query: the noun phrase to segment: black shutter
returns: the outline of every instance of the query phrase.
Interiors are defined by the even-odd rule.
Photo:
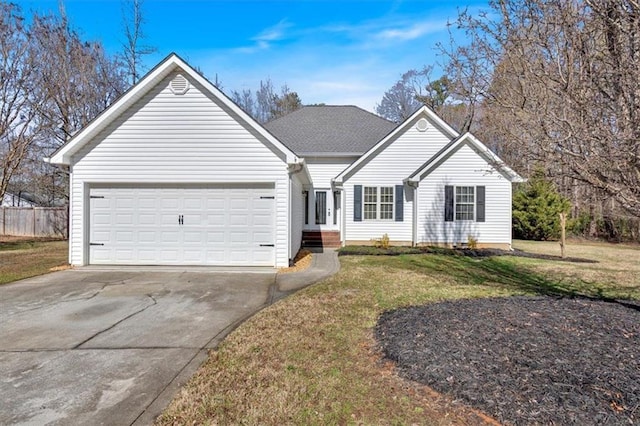
[[[354,185],[354,221],[362,221],[362,185]]]
[[[399,221],[402,222],[403,220],[404,194],[404,189],[403,185],[395,185],[395,221]]]
[[[446,185],[445,188],[445,222],[454,222],[454,187]]]
[[[485,186],[476,186],[476,222],[485,222]]]

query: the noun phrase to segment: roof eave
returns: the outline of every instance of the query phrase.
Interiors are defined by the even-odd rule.
[[[102,131],[106,126],[146,93],[159,81],[176,68],[180,68],[211,93],[227,107],[253,128],[280,152],[284,154],[286,164],[298,162],[298,156],[259,124],[223,93],[204,77],[196,71],[176,54],[172,53],[165,60],[161,62],[136,84],[74,136],[64,145],[55,152],[50,158],[51,164],[58,164],[69,165],[73,155],[92,138]]]
[[[439,153],[433,157],[408,177],[406,181],[417,183],[427,177],[436,167],[441,161],[445,159],[462,144],[466,142],[470,142],[482,157],[489,157],[489,160],[485,159],[489,164],[508,179],[511,183],[524,182],[523,178],[505,164],[499,157],[483,144],[472,134],[468,132],[454,140]]]
[[[413,114],[397,126],[388,134],[366,152],[355,162],[348,167],[335,178],[338,181],[342,182],[350,173],[359,167],[369,159],[369,157],[377,155],[376,152],[405,129],[410,123],[420,115],[424,113],[447,133],[448,133],[450,137],[455,138],[459,136],[459,133],[457,132],[426,106],[423,106],[415,111]]]

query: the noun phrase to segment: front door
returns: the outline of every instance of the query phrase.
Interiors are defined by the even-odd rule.
[[[318,189],[313,191],[312,190],[313,195],[312,199],[308,200],[311,205],[309,209],[310,215],[308,222],[305,227],[306,229],[327,230],[338,230],[338,222],[335,199],[337,197],[331,189]]]

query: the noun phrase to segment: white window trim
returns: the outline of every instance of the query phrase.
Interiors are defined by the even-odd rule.
[[[454,218],[454,222],[475,222],[476,218],[476,205],[477,201],[476,190],[476,185],[461,185],[459,186],[454,186],[454,195],[453,193],[454,201],[454,210],[453,214]],[[473,203],[457,203],[457,196],[458,188],[473,188]],[[457,219],[458,209],[458,204],[472,205],[471,215],[472,215],[471,219]]]
[[[363,185],[362,200],[362,220],[371,222],[375,221],[382,222],[390,222],[395,220],[396,213],[395,204],[395,187],[391,185],[392,186],[367,186]],[[376,203],[375,201],[376,210],[375,208],[376,218],[374,219],[370,218],[366,218],[365,205],[373,204],[375,203],[371,203],[365,202],[366,196],[366,188],[376,188]],[[381,202],[381,188],[390,188],[391,192],[391,202]],[[391,205],[392,217],[383,219],[381,217],[382,210],[381,209],[381,205]]]

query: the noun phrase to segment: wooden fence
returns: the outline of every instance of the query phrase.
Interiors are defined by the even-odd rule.
[[[67,207],[0,207],[1,229],[2,235],[22,236],[45,237],[62,237],[66,238],[68,235],[68,212]]]

